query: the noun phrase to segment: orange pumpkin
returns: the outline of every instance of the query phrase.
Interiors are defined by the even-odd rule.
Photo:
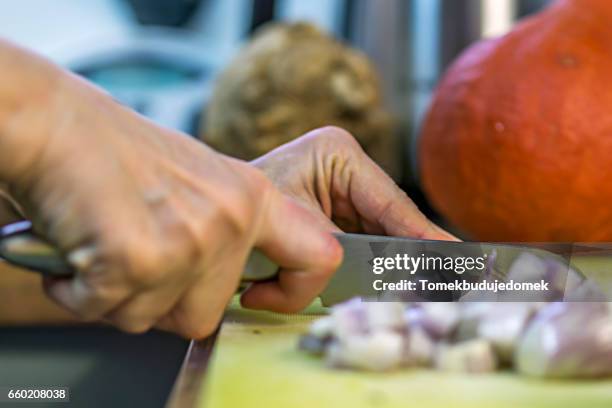
[[[419,154],[422,184],[433,205],[454,224],[473,239],[500,241],[612,241],[612,0],[559,0],[538,14],[519,23],[513,31],[503,37],[478,43],[463,53],[445,74],[436,92],[422,129]]]

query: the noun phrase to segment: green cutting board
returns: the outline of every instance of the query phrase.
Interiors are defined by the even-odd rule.
[[[250,312],[231,306],[220,335],[199,403],[199,407],[216,408],[265,407],[272,408],[391,407],[444,408],[448,407],[483,408],[612,408],[612,381],[546,381],[523,378],[509,372],[486,375],[471,375],[449,374],[419,369],[380,374],[327,369],[323,361],[299,352],[296,348],[298,336],[305,331],[310,321],[317,316],[316,307],[306,314],[287,316],[258,312]]]
[[[510,372],[481,375],[468,375],[445,373],[422,369],[406,370],[390,373],[364,373],[330,369],[321,360],[298,351],[296,347],[299,335],[305,332],[310,322],[325,313],[325,309],[316,303],[300,315],[284,315],[243,310],[234,301],[228,309],[199,401],[201,408],[261,408],[336,408],[341,407],[362,408],[393,408],[397,407],[440,408],[612,408],[612,381],[554,381],[525,378]]]

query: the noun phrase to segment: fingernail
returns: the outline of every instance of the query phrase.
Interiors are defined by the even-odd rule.
[[[333,267],[335,268],[339,267],[343,260],[344,252],[343,248],[334,234],[327,233],[327,240],[328,244],[327,247],[329,255],[330,263],[333,263]]]

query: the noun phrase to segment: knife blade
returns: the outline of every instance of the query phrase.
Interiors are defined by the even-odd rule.
[[[374,289],[372,282],[375,277],[372,269],[375,258],[393,258],[399,254],[414,258],[429,256],[458,257],[487,257],[495,254],[494,264],[495,277],[504,277],[517,257],[526,252],[539,256],[558,259],[568,263],[573,253],[612,252],[609,244],[591,244],[585,245],[560,243],[540,244],[515,244],[441,241],[358,234],[335,234],[344,250],[344,260],[320,296],[324,306],[330,306],[357,296],[375,298],[380,295],[380,291]],[[24,221],[6,226],[0,229],[0,257],[12,264],[47,276],[58,277],[70,277],[76,272],[59,251],[35,233],[30,222]],[[242,283],[256,282],[274,279],[278,272],[278,267],[262,253],[256,250],[249,257],[241,278]],[[429,279],[444,281],[452,280],[455,276],[453,271],[436,271],[429,272]],[[447,296],[437,300],[457,300],[452,296]],[[585,277],[576,270],[581,279]]]

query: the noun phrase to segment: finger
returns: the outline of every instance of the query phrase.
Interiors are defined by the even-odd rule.
[[[169,282],[153,290],[149,290],[137,293],[114,309],[105,316],[104,320],[124,331],[132,333],[143,333],[149,330],[171,310],[178,302],[181,295],[191,283],[183,279],[180,279],[175,282]]]
[[[344,225],[336,221],[336,223],[327,217],[321,210],[321,209],[308,203],[300,203],[301,206],[306,210],[310,212],[310,214],[319,226],[321,228],[326,231],[337,233],[348,232],[351,228],[350,224]]]
[[[82,275],[77,275],[76,277],[68,279],[44,279],[44,289],[48,296],[63,307],[85,320],[99,320],[111,310],[127,299],[130,294],[130,290],[126,287],[117,285],[109,285],[85,279]]]
[[[290,269],[308,270],[327,269],[336,267],[342,259],[342,248],[334,237],[312,213],[288,197],[276,191],[272,191],[267,207],[264,211],[262,223],[254,244],[281,266]]]
[[[227,302],[220,304],[216,303],[212,304],[205,308],[201,308],[202,299],[194,301],[195,296],[201,296],[204,292],[209,299],[213,295],[209,292],[205,292],[204,289],[193,290],[192,293],[197,294],[189,299],[182,300],[180,304],[170,311],[170,313],[162,317],[155,325],[156,328],[174,333],[187,339],[200,340],[209,336],[216,330],[219,325],[225,309]],[[225,298],[230,299],[231,295]]]
[[[155,329],[176,334],[181,335],[178,331],[177,325],[176,324],[170,313],[169,313],[156,322],[154,326]],[[190,337],[185,337],[190,339]]]
[[[187,291],[183,293],[179,301],[166,315],[159,319],[155,326],[190,339],[201,339],[206,337],[216,330],[225,309],[238,287],[238,280],[246,262],[247,250],[237,250],[230,248],[223,256],[224,261],[212,265],[207,271],[203,278],[188,287]]]
[[[243,306],[256,309],[265,309],[280,312],[295,312],[307,306],[324,288],[327,282],[342,260],[342,248],[336,239],[317,222],[313,215],[284,196],[279,194],[271,200],[266,213],[257,245],[269,258],[281,266],[277,281],[252,285],[243,295],[241,299]]]
[[[412,202],[408,197],[403,194],[404,199],[399,198],[395,201],[389,203],[387,207],[382,211],[377,219],[375,228],[384,230],[384,235],[413,237],[422,239],[458,241],[459,239],[441,228],[428,219]]]
[[[308,306],[316,296],[324,290],[326,283],[328,279],[326,275],[313,276],[311,272],[287,269],[281,269],[277,280],[272,282],[256,283],[252,284],[248,289],[243,292],[240,300],[243,307],[259,310],[266,310],[281,313],[296,313]]]
[[[364,155],[364,165],[359,172],[355,172],[351,189],[351,197],[357,210],[365,220],[364,224],[369,224],[371,229],[382,229],[386,235],[414,237],[423,239],[458,240],[456,237],[437,226],[428,219],[386,173],[368,157]]]

